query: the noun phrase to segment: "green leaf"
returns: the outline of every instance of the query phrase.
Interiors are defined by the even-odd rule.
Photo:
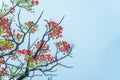
[[[2,30],[0,28],[0,37],[2,34]]]
[[[0,39],[0,47],[4,46],[6,43],[5,39]]]
[[[7,45],[7,46],[12,47],[14,47],[14,44],[12,42],[8,42]]]

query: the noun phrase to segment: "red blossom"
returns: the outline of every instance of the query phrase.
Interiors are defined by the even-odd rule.
[[[55,21],[52,21],[50,22],[46,25],[44,26],[49,27],[50,27],[50,31],[48,35],[49,37],[54,39],[54,38],[58,39],[58,38],[62,37],[62,35],[63,27],[58,25]]]
[[[31,29],[31,33],[33,33],[37,30],[34,28],[33,28]]]
[[[10,13],[14,13],[15,12],[15,8],[10,7],[12,8],[10,8]]]
[[[8,70],[4,68],[1,68],[3,73],[4,74],[8,74]]]
[[[29,27],[33,24],[33,21],[28,21],[28,23],[27,23]]]
[[[57,23],[55,21],[51,21],[50,23],[49,21],[49,25],[53,27],[57,26]]]
[[[3,59],[1,57],[0,59],[0,63],[4,63]]]
[[[2,58],[0,58],[0,67],[3,63],[4,65],[4,62]]]
[[[32,0],[32,4],[34,5],[38,5],[39,3],[39,1],[37,0]]]
[[[11,36],[11,35],[10,31],[8,31],[3,35],[1,36],[4,37],[6,39],[10,38]]]
[[[21,39],[23,36],[24,35],[18,33],[15,35],[17,39]]]
[[[40,55],[39,59],[41,62],[44,61],[47,63],[55,61],[54,60],[54,59],[52,55],[47,53]]]
[[[5,24],[9,21],[8,20],[7,18],[4,18],[0,19],[0,21],[1,24]]]
[[[12,29],[9,29],[10,22],[7,18],[4,18],[0,19],[0,27],[2,31],[4,34],[1,36],[7,39],[10,37],[11,37],[11,35],[10,30]]]
[[[21,50],[18,50],[18,53],[23,54],[27,53],[25,51],[25,49]]]
[[[11,57],[11,60],[15,60],[19,57],[16,55],[15,55]]]
[[[60,52],[64,52],[64,54],[69,52],[70,48],[70,44],[68,42],[64,41],[59,41],[61,42],[57,42],[56,45],[56,46]]]
[[[3,29],[5,26],[6,30],[10,29],[8,28],[9,24],[10,24],[8,19],[7,18],[3,18],[1,19],[0,20],[0,25]]]
[[[49,50],[49,45],[45,44],[44,43],[40,51],[42,53],[47,53]],[[42,42],[42,40],[39,41],[35,44],[34,45],[35,47],[33,48],[37,49],[41,46]]]
[[[30,56],[34,54],[33,50],[21,49],[23,50],[18,50],[18,53],[21,54],[26,55],[30,55]]]
[[[34,2],[36,3],[34,4],[38,5],[39,3],[39,1],[38,0]]]

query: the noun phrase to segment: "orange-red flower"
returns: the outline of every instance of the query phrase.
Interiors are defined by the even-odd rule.
[[[41,54],[39,58],[39,59],[41,62],[44,61],[47,63],[55,61],[54,60],[54,59],[52,55],[47,53],[43,54]]]
[[[28,23],[27,23],[29,27],[33,24],[33,21],[28,21]]]
[[[50,31],[48,35],[49,37],[54,39],[54,38],[58,39],[58,38],[62,37],[62,35],[63,27],[58,25],[55,21],[52,21],[50,22],[46,25],[45,26],[50,28]]]
[[[50,23],[49,21],[50,26],[54,27],[58,25],[57,24],[55,21],[51,21]]]
[[[34,54],[33,50],[21,49],[23,50],[18,50],[19,55],[20,54],[27,55],[33,55]]]
[[[42,53],[47,53],[49,50],[49,45],[45,44],[44,43],[40,51]],[[37,50],[41,45],[42,43],[42,40],[39,41],[34,45]]]
[[[17,39],[20,39],[24,36],[21,34],[17,33],[16,36]]]
[[[8,70],[4,68],[1,68],[3,73],[4,74],[8,74]]]
[[[12,56],[11,55],[11,60],[15,60],[19,57],[16,55]]]
[[[10,8],[10,13],[14,13],[15,12],[15,8],[10,7],[12,8]]]
[[[31,29],[31,33],[33,33],[37,30],[34,28],[33,28]]]
[[[35,1],[35,5],[38,5],[39,3],[39,1],[37,0]]]
[[[23,54],[27,53],[26,52],[24,48],[23,50],[18,50],[18,53]]]
[[[34,5],[38,5],[39,3],[39,1],[37,0],[32,0],[32,4]]]
[[[56,45],[56,46],[59,51],[64,53],[64,54],[69,52],[70,50],[70,44],[68,42],[64,41],[59,41],[61,42],[57,42]]]
[[[2,58],[0,58],[0,67],[3,63],[4,65],[4,62]]]

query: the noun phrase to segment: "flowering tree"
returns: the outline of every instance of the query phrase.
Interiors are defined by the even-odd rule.
[[[40,19],[42,16],[43,12],[39,15],[37,20],[35,21],[30,20],[25,22],[21,22],[20,18],[21,10],[23,10],[23,9],[29,12],[34,13],[34,6],[40,5],[38,0],[10,0],[10,5],[6,4],[3,1],[0,11],[0,80],[22,80],[29,77],[30,80],[36,76],[40,76],[44,75],[46,76],[51,75],[55,75],[50,73],[55,71],[54,68],[59,65],[65,67],[70,68],[69,66],[63,65],[60,61],[65,59],[67,57],[71,57],[71,52],[73,48],[73,45],[64,40],[60,41],[58,41],[62,36],[63,27],[60,25],[64,18],[64,17],[59,21],[61,22],[56,22],[53,20],[47,21],[49,20],[44,20],[46,23],[44,27],[45,29],[44,33],[40,33],[43,34],[39,40],[39,38],[34,41],[30,39],[34,38],[35,33],[37,32],[39,28],[39,24],[38,23]],[[56,50],[52,52],[50,42],[54,42],[52,41],[57,41],[53,44],[56,48]],[[14,17],[17,16],[17,19]],[[19,11],[16,10],[20,9],[19,10]],[[14,14],[17,13],[17,15]],[[26,45],[24,46],[21,45]]]

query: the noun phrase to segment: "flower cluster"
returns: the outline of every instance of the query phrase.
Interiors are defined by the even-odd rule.
[[[1,68],[2,74],[8,74],[8,70],[5,68]]]
[[[34,54],[33,50],[21,49],[23,50],[18,50],[18,52],[19,54],[28,55],[32,56]]]
[[[10,49],[14,48],[14,43],[10,42],[6,42],[5,40],[1,39],[0,40],[0,48],[3,50],[12,50]]]
[[[41,49],[40,48],[40,53],[47,53],[49,50],[49,45],[45,44],[44,43]],[[37,49],[41,46],[42,42],[42,40],[39,41],[35,44],[34,45],[35,47],[33,48]]]
[[[19,57],[15,54],[14,54],[11,56],[11,60],[15,60]]]
[[[50,22],[46,25],[45,26],[50,28],[50,31],[48,35],[49,37],[54,39],[54,38],[58,39],[58,38],[62,37],[62,33],[63,29],[61,25],[60,27],[55,21],[52,21]]]
[[[47,53],[43,53],[45,54],[41,54],[39,58],[40,61],[43,62],[50,63],[48,62],[53,62],[54,60],[54,59],[52,55]]]
[[[27,22],[28,26],[29,27],[33,25],[33,21],[29,21]]]
[[[24,36],[23,35],[18,33],[14,36],[16,36],[16,39],[20,39]]]
[[[11,37],[11,35],[9,27],[10,23],[8,19],[7,18],[4,18],[0,19],[0,31],[2,31],[1,35],[3,36],[1,37],[7,38]]]
[[[37,0],[32,0],[32,4],[34,5],[38,5],[39,3],[39,1]]]
[[[10,42],[9,42],[4,46],[4,50],[12,50],[10,49],[14,48],[14,43]]]
[[[35,25],[33,21],[29,21],[27,22],[26,22],[24,27],[23,28],[27,30],[28,30],[29,28],[31,33],[35,33],[37,31],[38,27],[38,25],[36,23]]]
[[[1,20],[0,18],[0,22],[1,30],[5,32],[9,30],[8,25],[9,27],[9,22],[7,18],[2,18]]]
[[[4,62],[2,58],[0,58],[0,68],[3,63],[4,65]]]
[[[4,63],[4,61],[1,57],[0,59],[0,68],[2,72],[1,74],[8,74],[8,70],[7,70],[3,67],[2,66]]]
[[[69,52],[70,50],[70,44],[67,42],[65,41],[61,41],[56,43],[56,48],[57,46],[58,51],[65,53],[64,54]]]

